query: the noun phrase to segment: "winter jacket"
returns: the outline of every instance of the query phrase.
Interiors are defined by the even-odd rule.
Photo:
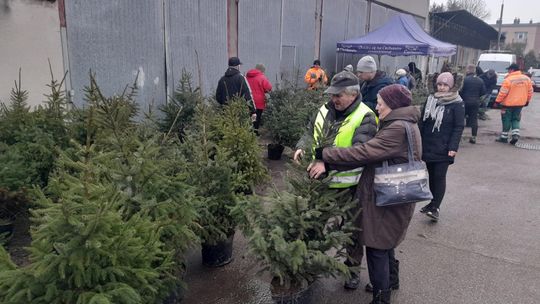
[[[505,78],[503,82],[500,90],[495,102],[500,104],[505,107],[521,107],[526,105],[531,100],[533,91],[531,79],[525,75],[522,74],[521,71],[516,71],[508,74]]]
[[[322,152],[322,159],[326,164],[341,165],[365,166],[357,188],[357,193],[362,209],[360,222],[361,236],[360,242],[366,246],[378,249],[389,249],[397,247],[404,238],[415,208],[415,204],[404,204],[378,208],[375,204],[375,197],[373,186],[375,171],[375,167],[380,167],[385,159],[390,165],[408,162],[408,142],[404,123],[410,124],[412,132],[414,151],[413,159],[420,160],[422,152],[420,133],[417,126],[417,122],[419,118],[419,111],[413,106],[393,109],[385,118],[380,120],[380,128],[374,138],[365,143],[346,148],[324,148]]]
[[[397,79],[397,83],[402,85],[408,88],[409,89],[410,89],[409,86],[409,80],[407,76],[402,76]]]
[[[441,162],[446,161],[453,163],[455,158],[448,156],[448,151],[458,151],[460,140],[463,132],[464,126],[465,109],[464,104],[461,98],[457,93],[463,84],[463,79],[462,75],[454,75],[454,84],[449,93],[453,93],[453,99],[455,102],[445,106],[444,114],[441,125],[439,129],[434,128],[435,122],[432,118],[428,118],[425,122],[423,119],[425,112],[425,103],[424,105],[419,125],[422,138],[422,144],[423,150],[422,159],[426,162]],[[434,89],[437,75],[430,75],[428,82],[430,89]],[[430,90],[431,96],[436,96],[434,91]]]
[[[247,72],[246,76],[248,83],[250,87],[256,109],[260,109],[264,110],[266,106],[265,93],[272,91],[272,85],[264,74],[264,73],[256,69],[252,69]]]
[[[480,78],[475,76],[475,74],[468,74],[464,80],[463,86],[459,93],[465,104],[480,104],[480,97],[486,95],[486,89],[484,83]]]
[[[238,69],[230,67],[226,71],[224,76],[219,80],[216,92],[216,99],[219,103],[223,105],[227,104],[229,100],[236,96],[243,97],[247,101],[250,108],[251,113],[255,113],[253,101],[250,88],[245,78]]]
[[[353,145],[356,144],[366,142],[374,136],[377,131],[377,121],[374,113],[365,115],[359,127],[355,130],[352,141]],[[359,97],[344,111],[341,113],[336,110],[332,100],[325,104],[328,110],[326,120],[330,123],[340,123],[344,121],[346,117],[355,111],[358,106],[360,106],[361,101]],[[296,149],[306,150],[312,148],[307,145],[308,139],[312,137],[313,131],[309,128],[296,145]],[[336,168],[332,167],[331,170],[347,170],[355,167],[343,168]],[[317,115],[316,114],[309,125],[313,127]]]
[[[377,103],[377,95],[380,89],[384,87],[394,83],[393,79],[387,76],[385,72],[381,71],[377,71],[374,78],[369,81],[364,81],[361,86],[361,93],[363,97],[363,102],[368,106],[374,111]]]
[[[497,76],[495,72],[491,72],[487,71],[479,76],[483,81],[486,88],[486,92],[489,94],[491,94],[494,89],[496,88],[497,80]]]
[[[328,79],[326,74],[324,70],[319,66],[312,66],[306,73],[304,79],[304,80],[308,85],[308,89],[312,90],[315,89],[319,88],[326,85],[328,83]]]

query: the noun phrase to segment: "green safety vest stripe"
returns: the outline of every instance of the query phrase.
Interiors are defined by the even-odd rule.
[[[355,130],[359,127],[366,114],[373,112],[368,106],[361,102],[359,106],[350,114],[345,118],[339,129],[335,139],[334,140],[334,146],[339,147],[348,147],[352,146],[352,142]],[[360,178],[363,167],[359,167],[351,170],[343,171],[334,171],[329,186],[331,188],[345,188],[357,185]],[[328,109],[323,105],[320,109],[315,121],[314,136],[314,142],[316,142],[319,136],[319,132],[316,130],[322,130],[325,122],[325,119],[328,113]],[[379,120],[376,118],[377,124]]]

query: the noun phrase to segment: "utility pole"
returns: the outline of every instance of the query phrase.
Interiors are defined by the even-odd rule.
[[[504,5],[504,0],[503,0],[501,6],[500,17],[498,27],[498,35],[497,46],[497,50],[500,51],[500,47],[501,33],[502,21]]]

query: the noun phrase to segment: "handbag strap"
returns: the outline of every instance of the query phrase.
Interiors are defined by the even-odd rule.
[[[403,121],[401,121],[402,125],[404,125],[406,131],[408,147],[408,163],[411,167],[414,160],[414,152],[415,150],[413,146],[412,131],[411,131],[409,123],[407,123]],[[386,161],[383,161],[383,167],[385,172],[388,172],[388,160],[384,160]]]
[[[405,127],[407,136],[408,148],[408,161],[411,165],[414,160],[414,151],[415,151],[413,146],[412,131],[411,131],[409,123],[403,122],[402,123]]]

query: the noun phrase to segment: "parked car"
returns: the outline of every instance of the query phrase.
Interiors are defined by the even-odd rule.
[[[531,75],[531,79],[533,82],[533,88],[535,92],[540,92],[540,69],[533,69],[529,70],[529,72]]]

